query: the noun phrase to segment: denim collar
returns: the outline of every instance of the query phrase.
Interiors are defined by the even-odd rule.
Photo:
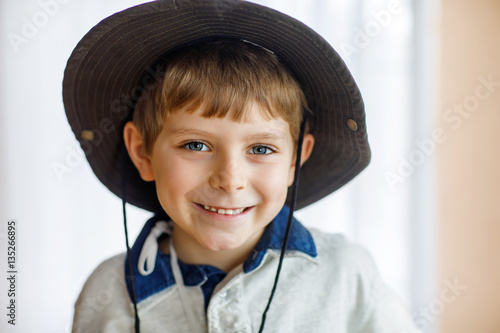
[[[146,238],[157,221],[164,221],[169,220],[167,216],[157,215],[146,222],[136,241],[131,249],[132,269],[135,285],[137,303],[169,287],[175,283],[170,264],[170,256],[160,251],[157,252],[155,266],[153,272],[146,276],[141,275],[138,270],[138,259]],[[288,218],[289,208],[285,205],[272,222],[267,226],[265,231],[254,250],[243,264],[243,269],[244,273],[248,273],[256,269],[260,264],[269,250],[279,250],[281,249]],[[287,251],[299,251],[313,258],[317,256],[316,247],[312,237],[308,230],[303,226],[294,217],[290,233],[289,240],[287,246]],[[179,261],[179,265],[184,279],[185,286],[195,286],[203,284],[211,275],[224,273],[215,267],[204,265],[191,265],[185,264]],[[125,261],[125,273],[127,288],[131,296],[130,276],[127,261]]]

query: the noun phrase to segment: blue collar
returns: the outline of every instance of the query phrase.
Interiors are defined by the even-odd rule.
[[[132,269],[135,282],[136,295],[137,303],[169,287],[175,283],[171,269],[170,262],[170,256],[160,251],[157,252],[154,271],[150,274],[146,276],[141,275],[138,270],[138,259],[145,241],[151,230],[157,221],[169,219],[165,216],[154,216],[145,224],[136,241],[131,249]],[[285,205],[272,222],[267,227],[256,247],[251,254],[243,264],[243,270],[245,274],[256,269],[261,263],[266,254],[269,249],[277,250],[281,249],[288,218],[289,208]],[[287,251],[300,251],[312,257],[317,257],[316,247],[312,237],[308,230],[303,226],[294,217],[290,233],[289,240],[287,246]],[[211,275],[223,272],[214,267],[206,265],[188,265],[179,261],[181,271],[183,275],[185,285],[190,286],[195,286],[203,284]],[[131,290],[128,265],[125,260],[125,272],[127,288],[131,296]]]

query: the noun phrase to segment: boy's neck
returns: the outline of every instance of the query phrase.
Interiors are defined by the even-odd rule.
[[[264,231],[264,229],[260,232],[249,239],[245,243],[238,247],[230,250],[213,251],[205,248],[184,233],[181,228],[176,227],[174,223],[172,237],[164,239],[159,245],[160,250],[165,253],[169,254],[169,242],[173,240],[175,249],[178,257],[184,264],[203,265],[208,265],[216,267],[227,273],[245,261],[256,246]]]

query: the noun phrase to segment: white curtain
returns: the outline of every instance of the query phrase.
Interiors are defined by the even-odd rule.
[[[2,314],[0,332],[70,332],[73,305],[86,278],[100,261],[125,249],[120,201],[98,182],[84,158],[65,117],[61,95],[61,85],[66,62],[75,45],[89,29],[106,16],[142,2],[130,0],[32,0],[14,1],[0,0],[0,111],[0,228],[1,267],[6,267],[6,246],[7,222],[14,219],[17,224],[17,321],[15,331]],[[436,268],[433,163],[432,146],[426,138],[431,137],[433,102],[436,33],[433,29],[437,10],[428,0],[413,3],[407,0],[262,0],[254,2],[275,8],[301,20],[323,35],[345,59],[361,89],[366,105],[368,132],[373,154],[371,165],[357,178],[339,191],[296,214],[304,224],[333,232],[340,232],[369,249],[376,261],[384,279],[401,297],[408,310],[428,332],[434,332],[439,317],[424,322],[421,312],[432,301]],[[129,206],[129,227],[131,239],[135,238],[149,214]],[[7,283],[3,277],[0,281],[0,304],[7,304]]]

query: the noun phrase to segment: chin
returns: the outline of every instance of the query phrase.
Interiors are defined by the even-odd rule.
[[[200,242],[200,246],[201,245],[208,250],[213,251],[228,251],[236,249],[243,245],[244,242],[235,241],[234,238],[229,240],[227,239],[213,239],[207,240],[203,242]]]

